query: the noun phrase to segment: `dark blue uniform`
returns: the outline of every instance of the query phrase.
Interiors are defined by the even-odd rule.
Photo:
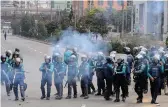
[[[14,87],[13,88],[16,99],[17,101],[18,97],[18,85],[20,85],[20,90],[21,96],[24,100],[25,96],[25,91],[24,82],[25,76],[23,66],[22,64],[18,65],[15,64],[13,68],[13,69],[15,73],[15,77],[14,75],[15,79],[14,77],[14,84],[13,82]]]
[[[80,66],[79,69],[78,79],[80,76],[81,78],[81,87],[82,93],[81,97],[89,98],[88,97],[88,91],[89,77],[90,79],[89,74],[89,63],[87,61],[83,61]]]
[[[63,92],[63,82],[64,76],[66,73],[66,64],[63,62],[54,62],[54,79],[55,87],[56,87],[59,98],[62,98]]]
[[[110,63],[105,63],[103,67],[104,75],[104,77],[106,81],[106,90],[104,96],[105,99],[108,100],[109,100],[110,95],[111,97],[112,89],[112,83],[113,79],[114,69],[113,65]]]
[[[53,68],[54,68],[53,64],[51,63],[42,63],[41,67],[38,69],[42,72],[41,87],[42,96],[43,98],[41,99],[45,98],[46,94],[45,96],[45,87],[44,89],[46,82],[47,84],[47,98],[50,98],[51,89],[52,81],[52,74],[54,70]]]
[[[158,94],[160,83],[160,77],[163,72],[162,67],[159,63],[157,63],[153,62],[150,66],[150,67],[148,75],[150,78],[154,78],[154,81],[151,81],[150,79],[151,91],[152,99],[151,103],[156,103],[156,101]]]

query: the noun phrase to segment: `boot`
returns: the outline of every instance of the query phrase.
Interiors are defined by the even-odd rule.
[[[41,96],[40,100],[41,98],[41,100],[47,97],[45,96]]]
[[[123,98],[122,96],[122,100],[124,103],[126,98],[124,96]]]
[[[84,94],[81,94],[80,97],[84,97]]]
[[[142,99],[138,99],[137,102],[138,103],[142,103]]]
[[[119,95],[121,94],[118,92],[116,92],[116,100],[115,98],[114,102],[120,102]]]
[[[46,97],[46,100],[50,100],[50,97]]]
[[[88,95],[84,97],[84,99],[88,99],[90,97]]]
[[[20,99],[17,97],[15,97],[15,101],[18,101]]]
[[[56,96],[55,99],[60,100],[63,98],[60,96]]]
[[[71,99],[71,96],[68,95],[66,98],[67,99]]]
[[[23,97],[20,99],[23,101],[25,101],[25,98]]]
[[[77,98],[77,95],[74,95],[74,98]]]

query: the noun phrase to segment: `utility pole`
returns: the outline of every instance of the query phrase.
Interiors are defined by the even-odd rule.
[[[134,23],[134,9],[133,0],[132,3],[131,10],[132,8],[131,17],[131,36],[133,36],[133,32],[134,26],[133,21]]]
[[[124,1],[122,1],[122,32],[121,37],[123,37],[124,33]]]

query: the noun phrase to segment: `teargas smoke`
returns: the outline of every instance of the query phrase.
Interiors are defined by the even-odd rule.
[[[88,33],[80,33],[70,28],[68,28],[68,29],[62,32],[61,39],[56,43],[54,47],[59,46],[60,48],[64,48],[64,49],[68,47],[71,48],[75,49],[76,47],[78,52],[89,54],[87,53],[91,52],[96,52],[101,51],[105,53],[106,53],[108,49],[107,48],[107,43],[101,41],[95,42],[93,41],[89,35],[92,35]],[[56,49],[55,47],[54,50],[52,48],[52,52]]]

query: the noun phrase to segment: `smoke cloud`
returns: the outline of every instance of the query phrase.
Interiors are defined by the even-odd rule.
[[[90,35],[93,35],[93,33],[79,33],[79,32],[72,29],[73,28],[69,28],[66,30],[62,31],[61,35],[61,39],[53,46],[55,47],[59,45],[60,48],[64,48],[65,49],[66,47],[77,48],[77,51],[81,53],[85,53],[87,54],[91,52],[97,52],[101,51],[105,53],[108,51],[107,43],[102,41],[102,40],[96,42],[92,39]]]

